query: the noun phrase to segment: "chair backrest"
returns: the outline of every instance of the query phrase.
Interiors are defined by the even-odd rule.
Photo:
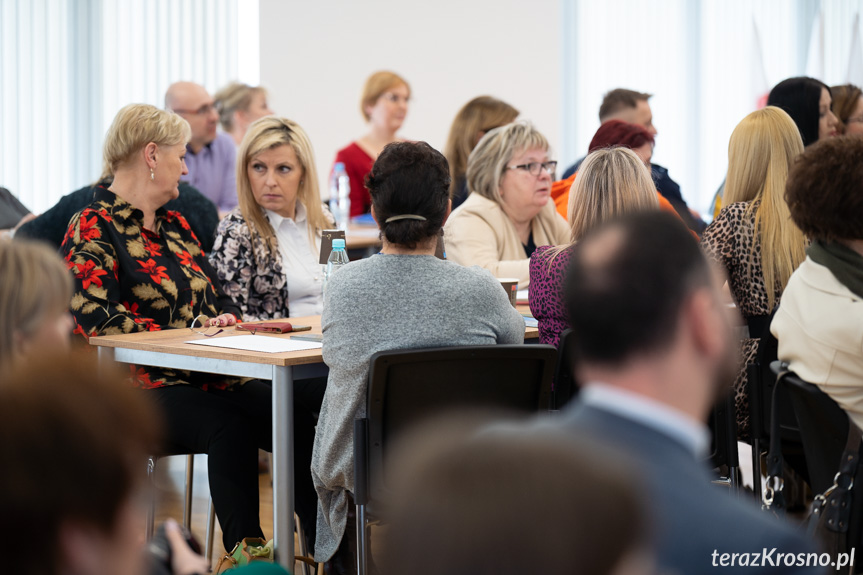
[[[552,409],[559,410],[568,403],[571,399],[577,395],[579,387],[574,375],[575,364],[574,363],[574,355],[571,349],[573,340],[573,330],[568,328],[560,334],[558,346],[558,356],[553,383],[553,402]]]
[[[833,484],[834,477],[839,468],[841,458],[845,448],[848,435],[849,419],[846,412],[831,398],[816,386],[802,380],[796,374],[790,373],[783,377],[798,423],[811,486],[815,493],[822,493]]]
[[[771,366],[776,362],[778,353],[778,342],[769,329],[773,315],[772,313],[766,323],[767,327],[760,335],[760,341],[758,353],[755,363],[747,366],[750,416],[750,431],[753,439],[765,441],[770,439],[772,417],[772,400],[776,383],[777,372]],[[778,412],[779,424],[784,448],[800,442],[800,434],[794,412],[786,389],[779,389]]]
[[[810,486],[815,494],[822,494],[833,485],[848,439],[850,420],[846,412],[830,397],[816,386],[801,379],[792,371],[784,376],[783,380],[795,412],[799,426]],[[850,517],[848,528],[848,541],[853,545],[863,539],[863,481],[863,465],[859,462],[853,482]],[[861,573],[861,566],[855,563],[853,573]]]
[[[385,454],[392,440],[407,429],[425,419],[452,409],[491,408],[528,412],[547,410],[551,402],[551,385],[557,350],[550,345],[492,345],[425,349],[414,349],[380,352],[373,355],[370,364],[367,411],[367,438],[368,493],[373,500],[385,493]]]

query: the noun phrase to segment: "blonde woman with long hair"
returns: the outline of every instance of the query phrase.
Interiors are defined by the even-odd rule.
[[[210,259],[217,271],[225,292],[233,298],[247,321],[315,315],[322,313],[322,281],[319,257],[322,230],[332,225],[332,217],[324,209],[321,201],[312,145],[305,131],[296,123],[285,118],[265,117],[251,125],[239,150],[237,162],[237,187],[239,206],[220,222]]]
[[[332,217],[323,207],[320,196],[313,149],[307,134],[298,124],[286,118],[266,117],[258,120],[249,127],[238,153],[236,174],[239,205],[220,222],[210,259],[226,292],[241,310],[246,321],[317,315],[323,311],[321,267],[319,261],[322,229],[333,225]],[[306,380],[306,385],[296,386],[294,410],[295,488],[296,509],[310,546],[314,546],[317,499],[309,470],[315,424],[313,414],[319,410],[326,387],[325,379]]]
[[[615,147],[599,149],[589,154],[581,165],[569,192],[568,209],[570,233],[570,241],[567,245],[538,247],[531,257],[529,266],[530,280],[529,303],[534,317],[538,320],[540,340],[543,344],[558,345],[560,335],[568,326],[567,313],[561,295],[561,288],[566,272],[571,248],[590,230],[606,222],[631,212],[660,209],[657,193],[649,171],[637,154],[628,148]]]
[[[780,108],[769,106],[745,117],[733,131],[729,144],[729,159],[725,195],[727,204],[702,236],[702,247],[709,256],[727,270],[730,291],[749,328],[749,337],[742,341],[744,366],[753,360],[757,353],[761,335],[769,326],[769,317],[777,305],[791,275],[805,258],[806,238],[791,219],[789,209],[784,197],[786,182],[792,161],[804,150],[802,138],[792,118]],[[740,369],[735,384],[735,398],[738,416],[738,436],[745,440],[749,436],[748,407],[745,369]]]

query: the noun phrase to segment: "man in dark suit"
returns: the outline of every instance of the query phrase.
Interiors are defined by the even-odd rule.
[[[577,380],[584,385],[579,400],[567,408],[558,423],[582,437],[588,436],[622,449],[641,471],[639,478],[652,508],[659,571],[691,575],[722,568],[749,573],[822,573],[815,544],[750,501],[736,498],[723,488],[712,484],[705,460],[710,438],[705,422],[714,402],[729,390],[736,364],[728,312],[721,298],[719,274],[713,271],[688,231],[675,216],[661,212],[637,214],[590,234],[575,247],[564,291],[575,339],[569,351],[573,354]]]

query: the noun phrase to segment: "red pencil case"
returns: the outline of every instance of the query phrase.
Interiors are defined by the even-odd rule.
[[[311,326],[305,326],[293,325],[289,322],[283,321],[270,321],[266,322],[250,322],[238,323],[236,327],[239,330],[249,331],[253,334],[257,332],[268,333],[286,333],[298,331],[306,331],[311,329]]]

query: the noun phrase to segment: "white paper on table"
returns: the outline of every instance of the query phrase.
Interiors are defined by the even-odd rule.
[[[232,349],[270,353],[278,353],[316,349],[322,348],[322,343],[273,337],[263,335],[242,335],[217,338],[190,340],[185,343]]]
[[[538,320],[532,317],[524,317],[525,326],[528,327],[538,327]]]

